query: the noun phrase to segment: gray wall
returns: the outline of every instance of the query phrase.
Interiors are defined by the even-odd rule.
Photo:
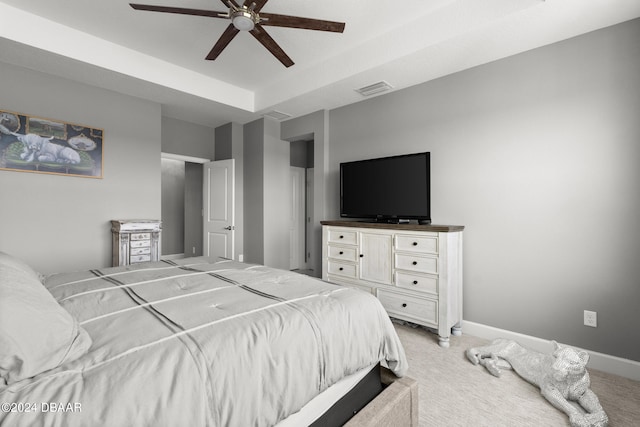
[[[185,169],[184,209],[184,246],[185,256],[201,256],[203,252],[203,168],[202,164],[197,163],[185,162]]]
[[[284,269],[289,269],[289,231],[288,227],[290,199],[289,192],[289,165],[290,149],[289,144],[280,139],[280,124],[272,119],[260,119],[244,125],[244,196],[245,262],[258,263]]]
[[[290,190],[290,143],[280,140],[280,123],[272,119],[264,118],[264,125],[264,245],[264,264],[270,266],[288,270],[290,266],[290,233],[289,229],[292,198]]]
[[[313,168],[313,140],[309,141],[305,140],[298,141],[292,141],[290,144],[290,165],[295,167],[306,168]]]
[[[245,212],[244,219],[245,244],[244,261],[252,263],[264,263],[264,223],[263,219],[264,205],[264,132],[264,120],[258,120],[244,125],[244,201]]]
[[[195,157],[205,159],[214,159],[215,152],[214,145],[214,129],[209,127],[167,117],[162,117],[162,152],[167,153],[176,154]]]
[[[185,252],[184,242],[185,238],[185,162],[173,159],[161,158],[161,217],[162,221],[161,248],[162,255],[181,254]]]
[[[321,247],[321,228],[320,221],[331,218],[332,213],[329,209],[331,205],[326,192],[326,177],[329,170],[329,111],[319,111],[281,123],[281,139],[288,141],[306,140],[313,141],[313,210],[307,213],[311,216],[312,229],[307,244],[311,252],[311,257],[308,261],[308,268],[312,269],[315,276],[321,277],[321,258],[322,254]]]
[[[400,91],[330,112],[330,154],[327,187],[330,217],[339,217],[338,167],[342,161],[424,151],[431,151],[432,185],[432,214],[434,222],[465,225],[464,272],[464,319],[546,339],[550,339],[633,360],[640,360],[640,343],[634,328],[640,324],[640,194],[640,119],[640,20],[635,20]],[[584,309],[598,311],[598,328],[583,327]]]
[[[48,273],[111,265],[111,241],[110,220],[138,218],[159,219],[161,215],[160,192],[160,145],[161,105],[6,64],[0,62],[0,73],[3,83],[0,108],[30,115],[81,124],[104,129],[103,179],[95,179],[6,171],[0,170],[0,250],[16,255],[43,273]]]

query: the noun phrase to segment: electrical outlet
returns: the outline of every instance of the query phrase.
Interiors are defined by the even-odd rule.
[[[597,327],[597,312],[593,311],[584,310],[584,325],[586,326],[593,327]]]

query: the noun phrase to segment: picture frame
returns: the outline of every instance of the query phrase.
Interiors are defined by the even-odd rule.
[[[0,170],[51,174],[101,179],[103,178],[103,144],[104,130],[92,127],[0,109]]]

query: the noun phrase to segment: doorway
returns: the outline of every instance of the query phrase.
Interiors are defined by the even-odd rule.
[[[185,161],[162,157],[161,160],[161,216],[162,222],[161,245],[161,255],[163,259],[172,258],[180,258],[184,257],[184,227],[185,221],[184,217],[185,197]]]
[[[162,231],[161,258],[166,259],[173,259],[186,257],[201,256],[203,252],[203,224],[202,220],[203,168],[202,164],[209,160],[204,159],[167,153],[161,153],[162,169],[161,175]]]
[[[291,147],[290,152],[290,192],[291,196],[290,217],[290,269],[310,275],[314,275],[313,248],[311,234],[313,230],[310,223],[313,210],[313,187],[314,143],[312,139],[302,139],[290,142]]]

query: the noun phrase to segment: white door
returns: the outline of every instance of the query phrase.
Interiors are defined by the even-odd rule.
[[[305,169],[298,167],[291,167],[290,178],[290,186],[291,200],[289,224],[290,246],[290,269],[306,269],[305,256],[305,189]]]
[[[234,167],[234,159],[210,162],[204,164],[203,199],[203,256],[234,258],[234,236],[235,232],[234,205],[235,190]]]

